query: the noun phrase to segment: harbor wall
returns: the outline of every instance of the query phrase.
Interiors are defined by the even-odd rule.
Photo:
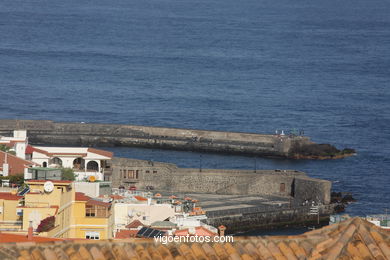
[[[288,157],[292,147],[311,143],[309,137],[297,136],[292,137],[287,136],[232,132],[196,130],[173,128],[128,125],[108,124],[96,124],[55,122],[47,120],[5,120],[0,120],[0,135],[11,135],[12,131],[16,129],[26,129],[28,132],[29,140],[31,144],[58,145],[97,146],[121,146],[155,148],[192,151],[258,155],[260,156]]]
[[[227,227],[226,232],[229,234],[248,231],[256,229],[271,229],[283,227],[306,226],[314,226],[318,225],[318,219],[321,224],[329,224],[329,216],[334,213],[334,205],[323,205],[319,207],[319,215],[309,215],[310,207],[299,207],[278,209],[274,209],[266,211],[258,210],[254,209],[249,212],[249,209],[233,209],[228,212],[222,211],[223,210],[213,212],[211,211],[206,213],[208,217],[205,223],[216,227],[223,225]]]
[[[272,195],[290,197],[294,199],[294,203],[301,204],[306,200],[320,202],[324,204],[330,204],[330,198],[331,182],[324,180],[307,177],[306,173],[293,170],[257,170],[256,172],[249,170],[198,169],[180,168],[173,164],[169,164],[123,158],[114,158],[112,163],[113,169],[111,179],[114,187],[124,186],[126,188],[135,186],[139,189],[145,189],[151,187],[156,190],[184,193],[210,193],[224,195]],[[128,178],[130,173],[135,178]]]

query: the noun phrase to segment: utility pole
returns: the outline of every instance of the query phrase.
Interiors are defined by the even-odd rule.
[[[254,157],[254,173],[256,173],[257,169],[257,164],[256,157]]]

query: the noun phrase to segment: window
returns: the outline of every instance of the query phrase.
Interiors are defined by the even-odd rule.
[[[93,217],[104,218],[108,217],[108,213],[107,208],[103,206],[91,205],[86,205],[86,217]]]
[[[16,209],[16,215],[19,216],[23,216],[23,209]]]
[[[85,237],[86,239],[99,240],[100,238],[100,233],[98,232],[89,232],[91,231],[85,233]]]
[[[157,173],[157,171],[155,170],[153,170],[153,173]]]
[[[95,212],[96,214],[95,210],[95,207],[91,205],[86,205],[86,216],[89,217],[95,217]]]
[[[127,178],[130,179],[135,179],[136,177],[136,173],[137,171],[132,170],[128,170],[127,174]]]
[[[281,183],[280,186],[280,192],[285,192],[285,183]]]

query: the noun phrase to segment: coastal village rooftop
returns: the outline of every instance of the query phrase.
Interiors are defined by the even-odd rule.
[[[359,218],[352,218],[341,223],[328,226],[296,236],[234,237],[236,241],[229,243],[171,243],[166,245],[155,243],[153,239],[136,239],[89,241],[83,240],[42,242],[35,240],[18,243],[19,239],[4,234],[0,235],[0,242],[9,242],[0,244],[0,259],[8,260],[13,259],[25,260],[50,259],[98,259],[102,260],[109,259],[249,259],[347,259],[390,259],[390,232],[387,231]]]

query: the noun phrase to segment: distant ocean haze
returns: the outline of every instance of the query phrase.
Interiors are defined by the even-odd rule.
[[[362,0],[329,1],[211,0],[190,1],[186,0],[50,1],[38,0],[31,2],[16,0],[2,0],[0,7],[0,118],[50,119],[60,121],[118,123],[264,133],[273,133],[277,130],[302,129],[317,142],[334,144],[340,148],[349,147],[358,150],[356,156],[339,160],[325,161],[256,159],[256,167],[260,169],[294,169],[306,171],[309,175],[334,181],[334,190],[352,192],[359,201],[346,211],[353,215],[383,212],[383,208],[389,208],[390,195],[388,191],[390,165],[390,87],[390,2],[376,0],[367,2]],[[119,156],[123,156],[172,162],[184,167],[199,167],[200,154],[194,153],[126,148],[110,148]],[[206,168],[255,168],[255,158],[248,157],[202,154],[202,166]]]

